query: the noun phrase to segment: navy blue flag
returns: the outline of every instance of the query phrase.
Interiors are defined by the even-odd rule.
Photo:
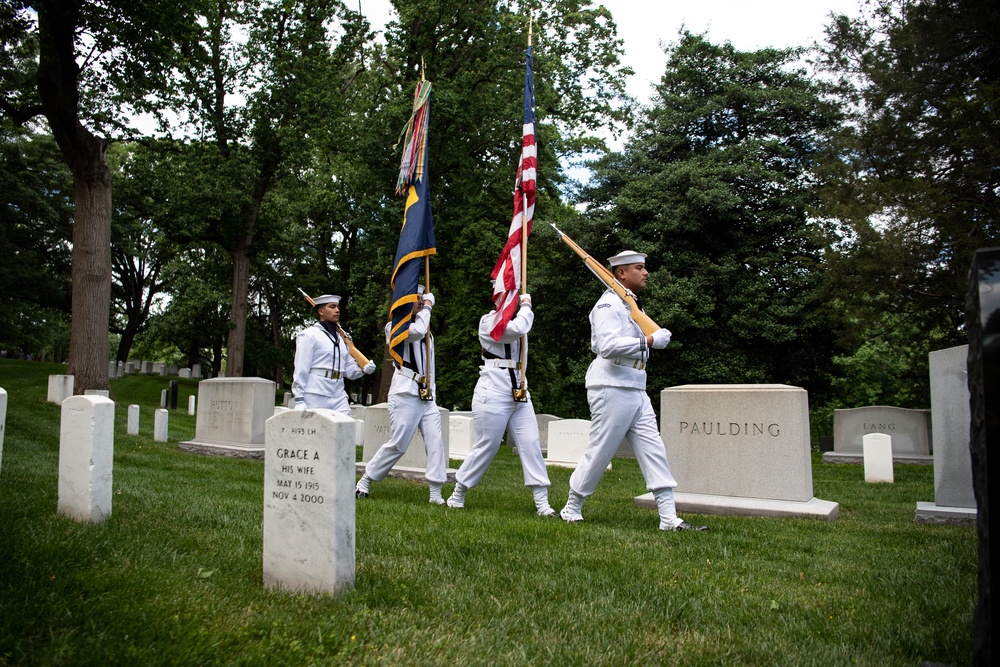
[[[395,362],[402,365],[402,346],[413,318],[413,306],[418,299],[417,288],[421,271],[422,259],[436,253],[432,214],[429,196],[429,176],[427,170],[427,126],[429,111],[430,82],[422,81],[417,85],[411,118],[405,131],[406,135],[399,179],[397,186],[397,194],[407,193],[403,224],[398,244],[390,283],[393,290],[391,310],[390,353]]]

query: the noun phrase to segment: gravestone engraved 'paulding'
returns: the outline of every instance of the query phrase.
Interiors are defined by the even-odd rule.
[[[661,393],[661,432],[671,469],[678,482],[674,497],[679,511],[764,516],[799,516],[833,520],[840,514],[837,503],[813,498],[808,398],[804,389],[785,385],[763,384],[759,385],[686,385],[664,389]],[[640,505],[655,504],[650,493],[635,500]]]
[[[342,594],[354,588],[355,572],[355,421],[345,415],[329,410],[286,410],[266,422],[264,481],[263,571],[265,587]]]
[[[997,574],[1000,570],[1000,552],[992,548],[991,539],[1000,520],[1000,440],[1000,248],[977,251],[972,267],[966,311],[966,327],[969,338],[968,374],[971,405],[971,456],[973,483],[977,505],[977,526],[979,553],[978,581],[979,597],[974,614],[973,641],[973,657],[975,665],[992,666],[992,601],[997,598]]]

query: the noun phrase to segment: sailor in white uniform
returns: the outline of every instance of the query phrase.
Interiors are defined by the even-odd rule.
[[[403,346],[403,365],[396,364],[388,398],[388,408],[390,419],[390,437],[388,442],[381,446],[368,463],[362,477],[356,485],[356,497],[365,498],[369,496],[372,483],[383,480],[408,449],[415,432],[419,428],[425,444],[426,458],[425,477],[429,485],[429,503],[440,505],[444,504],[440,489],[446,480],[446,465],[439,408],[436,404],[433,337],[429,330],[430,316],[435,300],[431,293],[423,293],[423,286],[418,286],[418,299],[414,306],[414,317],[409,326],[407,338]],[[390,342],[391,321],[386,326],[386,342]],[[430,337],[429,350],[424,337]]]
[[[314,303],[320,322],[297,333],[292,392],[295,399],[295,409],[329,409],[349,415],[350,411],[347,395],[344,386],[344,379],[358,379],[364,374],[372,374],[377,366],[371,361],[362,369],[351,355],[343,333],[339,328],[340,312],[340,297],[336,295],[323,295],[315,299]]]
[[[498,450],[505,431],[520,457],[524,482],[532,491],[537,514],[541,516],[557,516],[548,501],[548,489],[550,484],[541,450],[537,421],[526,383],[523,396],[519,394],[521,379],[521,342],[532,327],[534,317],[530,295],[521,295],[518,312],[509,321],[499,341],[492,339],[491,332],[494,321],[494,311],[484,315],[479,322],[479,340],[482,347],[483,358],[472,404],[475,440],[471,451],[456,474],[456,485],[446,504],[453,508],[463,508],[467,491],[479,484]]]
[[[646,367],[651,349],[664,349],[670,341],[671,333],[664,328],[645,336],[630,315],[629,305],[609,288],[599,299],[590,314],[592,350],[596,355],[586,373],[586,385],[591,414],[591,425],[588,446],[571,476],[568,501],[559,515],[568,522],[583,521],[582,508],[585,499],[592,494],[621,442],[626,439],[632,448],[649,491],[653,493],[659,510],[661,530],[708,530],[708,526],[693,526],[677,517],[673,491],[677,484],[671,473],[651,402],[646,392]],[[608,259],[618,283],[635,294],[645,288],[648,273],[645,267],[646,255],[632,251],[625,251]]]

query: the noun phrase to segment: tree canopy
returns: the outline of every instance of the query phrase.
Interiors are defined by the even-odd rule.
[[[340,0],[183,0],[179,3],[49,0],[5,3],[0,13],[3,130],[0,175],[9,194],[0,254],[29,260],[0,266],[0,347],[49,350],[58,357],[69,310],[78,341],[106,340],[108,326],[120,336],[118,357],[134,352],[284,381],[292,357],[294,332],[314,316],[298,292],[341,294],[346,328],[369,357],[382,360],[391,268],[404,204],[393,192],[400,160],[396,145],[420,77],[433,81],[428,152],[438,254],[431,258],[440,404],[467,408],[480,361],[475,324],[490,307],[488,276],[506,238],[519,145],[528,10],[538,19],[533,35],[539,169],[535,230],[529,242],[529,288],[536,307],[529,375],[536,409],[565,416],[586,416],[583,376],[591,359],[587,314],[602,288],[547,226],[554,222],[599,259],[627,248],[648,253],[647,313],[673,332],[673,341],[648,371],[650,391],[681,383],[787,383],[805,387],[825,410],[873,402],[926,407],[928,350],[962,342],[961,309],[972,250],[998,242],[1000,38],[988,29],[1000,10],[986,0],[874,0],[856,16],[832,16],[824,47],[744,51],[683,30],[667,48],[668,62],[650,103],[640,110],[625,93],[623,45],[609,11],[586,0],[394,0],[395,17],[378,40],[364,17]],[[101,384],[108,354],[88,342],[69,357],[80,390]],[[588,182],[576,189],[563,167],[587,152],[597,155]],[[621,151],[606,152],[601,136],[635,128]],[[366,376],[353,390],[378,395],[378,378]],[[135,115],[153,119],[156,129],[136,130]],[[51,136],[29,120],[44,112]]]

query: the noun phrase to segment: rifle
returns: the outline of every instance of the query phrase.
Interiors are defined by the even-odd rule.
[[[636,323],[644,334],[650,335],[662,328],[656,323],[637,306],[634,293],[622,285],[607,268],[589,255],[569,237],[552,224],[560,239],[566,243],[584,262],[594,275],[616,293],[626,304],[630,310],[630,316]]]
[[[351,355],[362,369],[371,361],[357,349],[352,340],[337,323],[337,329],[347,346]],[[311,306],[315,306],[314,300],[300,288],[297,288]]]

